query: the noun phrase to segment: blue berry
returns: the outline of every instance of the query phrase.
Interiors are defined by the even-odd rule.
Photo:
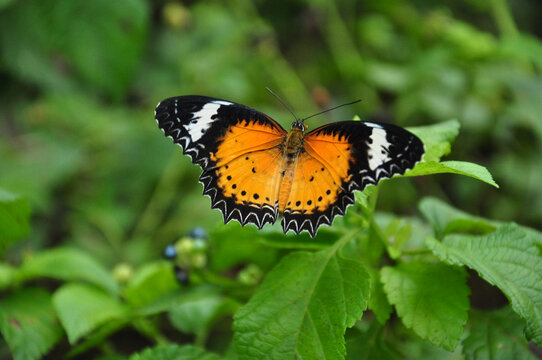
[[[189,271],[181,268],[179,266],[175,265],[174,268],[175,275],[177,279],[181,285],[188,285],[190,281],[189,276]]]
[[[207,237],[207,233],[205,229],[201,227],[195,227],[190,231],[189,236],[190,237],[194,239],[206,239]]]
[[[174,245],[172,244],[166,246],[163,252],[163,256],[167,259],[174,259],[177,255],[177,251]]]

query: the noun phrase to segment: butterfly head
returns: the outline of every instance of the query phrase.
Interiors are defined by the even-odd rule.
[[[292,129],[299,129],[303,132],[305,132],[307,129],[308,128],[306,124],[305,124],[303,119],[297,119],[292,125]]]

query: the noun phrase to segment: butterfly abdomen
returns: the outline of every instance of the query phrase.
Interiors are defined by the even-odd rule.
[[[303,131],[298,128],[293,128],[286,137],[282,146],[283,156],[280,169],[281,173],[280,181],[279,200],[279,212],[283,212],[287,205],[292,187],[295,172],[298,158],[300,153],[304,151],[303,144]]]

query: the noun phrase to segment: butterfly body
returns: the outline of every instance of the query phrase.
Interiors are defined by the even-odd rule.
[[[291,190],[298,158],[300,153],[304,151],[303,146],[304,129],[299,127],[293,126],[284,139],[281,149],[282,151],[282,159],[281,166],[277,169],[280,173],[279,199],[278,208],[280,213],[284,212]]]
[[[219,99],[200,96],[182,96],[163,100],[156,108],[155,116],[160,128],[191,157],[193,162],[200,165],[203,171],[200,180],[204,187],[204,194],[210,196],[212,207],[222,210],[225,223],[235,219],[242,224],[253,223],[260,228],[267,223],[274,223],[281,213],[284,232],[291,230],[297,233],[306,230],[314,237],[319,226],[323,224],[330,225],[335,215],[343,215],[347,207],[354,203],[353,191],[378,183],[381,179],[404,173],[422,158],[424,146],[419,139],[404,129],[392,125],[355,121],[347,121],[325,125],[307,133],[305,124],[297,119],[288,132],[268,116],[246,106]]]

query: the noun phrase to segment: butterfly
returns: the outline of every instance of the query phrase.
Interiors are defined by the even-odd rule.
[[[193,162],[203,168],[199,180],[203,185],[203,194],[210,196],[212,208],[221,209],[225,223],[235,219],[243,226],[251,222],[261,229],[266,223],[275,223],[281,214],[284,234],[292,230],[297,234],[306,230],[313,238],[321,225],[331,225],[335,216],[344,214],[348,206],[354,203],[354,191],[360,191],[369,185],[376,185],[380,180],[404,173],[420,161],[424,153],[424,145],[419,138],[403,128],[389,124],[357,121],[345,121],[328,124],[307,132],[303,120],[296,119],[288,132],[270,117],[245,105],[206,96],[189,95],[169,98],[159,103],[155,111],[155,118],[160,129],[183,149],[183,153],[190,156]]]

